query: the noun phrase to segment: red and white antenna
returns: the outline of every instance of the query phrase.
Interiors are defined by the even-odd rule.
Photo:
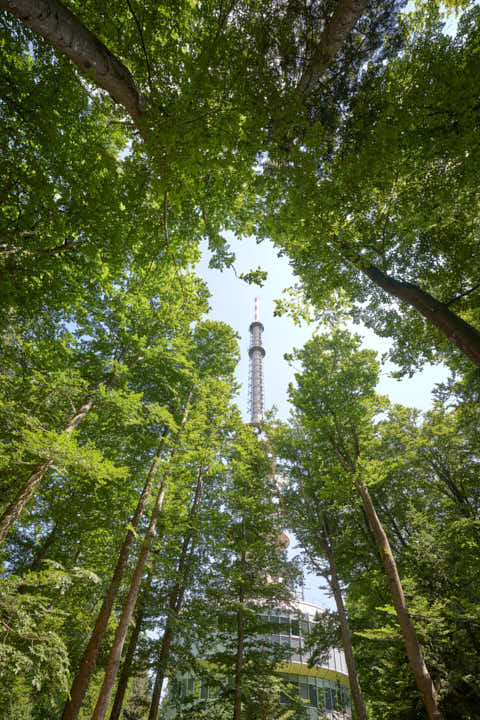
[[[254,321],[257,322],[258,322],[259,318],[259,298],[257,297],[255,298],[254,307]]]

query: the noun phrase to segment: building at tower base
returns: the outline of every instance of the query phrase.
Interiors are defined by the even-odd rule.
[[[305,648],[305,641],[315,622],[315,618],[323,612],[322,608],[309,602],[295,600],[289,608],[279,608],[275,610],[258,610],[269,614],[265,618],[271,627],[279,626],[267,639],[272,644],[276,643],[290,648],[291,655],[289,660],[278,665],[277,674],[285,683],[290,696],[298,697],[304,705],[308,720],[351,720],[352,714],[347,669],[343,651],[335,648],[330,649],[328,659],[325,664],[312,667],[307,666],[310,655]],[[197,703],[208,710],[208,700],[214,704],[216,695],[207,684],[190,673],[175,676],[169,684],[166,720],[173,720],[183,714],[178,710],[182,705],[192,711]],[[265,640],[264,636],[259,638],[259,643]]]

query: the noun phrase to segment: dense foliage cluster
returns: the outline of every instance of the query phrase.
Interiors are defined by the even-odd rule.
[[[298,571],[277,541],[282,526],[291,528],[303,546],[306,565],[328,581],[338,610],[319,619],[311,643],[315,663],[332,643],[343,645],[358,720],[475,719],[480,706],[479,523],[479,326],[478,214],[480,11],[476,1],[447,2],[448,13],[459,20],[455,34],[446,35],[440,1],[348,0],[119,1],[1,0],[0,33],[0,364],[1,368],[0,483],[0,716],[14,720],[131,718],[157,720],[166,679],[189,671],[215,691],[203,704],[192,680],[190,703],[171,693],[183,718],[304,718],[304,703],[289,694],[276,670],[287,653],[259,642],[267,618],[257,610],[290,603]],[[208,287],[194,274],[201,241],[208,241],[213,268],[229,267],[235,258],[223,235],[225,230],[269,239],[289,258],[298,279],[296,315],[309,311],[330,328],[290,355],[300,368],[290,394],[293,409],[290,423],[273,422],[261,432],[243,424],[235,402],[236,336],[227,325],[208,319]],[[438,388],[433,409],[423,417],[376,394],[379,363],[340,323],[347,316],[392,339],[391,356],[402,376],[430,361],[448,364],[452,380]],[[274,453],[282,464],[281,492],[275,482]],[[248,283],[265,280],[264,268],[245,274]]]

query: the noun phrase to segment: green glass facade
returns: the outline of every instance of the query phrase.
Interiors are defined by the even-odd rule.
[[[349,690],[347,671],[343,651],[331,648],[326,664],[308,668],[309,654],[305,647],[305,638],[312,626],[316,613],[321,613],[321,608],[302,601],[296,601],[293,608],[261,612],[261,618],[271,630],[268,635],[258,635],[258,644],[283,644],[292,650],[289,660],[279,665],[277,674],[285,681],[289,696],[300,697],[305,705],[309,720],[351,720],[351,700]],[[187,674],[179,676],[172,681],[169,691],[179,699],[190,699],[194,703],[198,698],[204,701],[215,698],[215,693],[199,680]],[[172,703],[166,716],[171,720],[177,716]],[[280,703],[287,702],[287,698],[280,695]]]

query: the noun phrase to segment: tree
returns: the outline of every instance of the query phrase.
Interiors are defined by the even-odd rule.
[[[176,452],[178,444],[184,442],[181,433],[186,421],[188,410],[186,406],[176,439],[171,458],[155,491],[156,496],[147,529],[142,543],[120,619],[110,650],[102,686],[98,696],[93,716],[97,720],[103,720],[106,712],[118,670],[128,628],[136,606],[147,560],[151,550],[166,494],[170,485],[175,482],[175,474],[172,470],[176,461]],[[233,391],[231,376],[237,354],[237,348],[233,341],[232,334],[225,332],[226,328],[214,323],[209,323],[196,329],[197,346],[191,354],[199,359],[197,371],[194,376],[195,390],[191,388],[187,402],[189,403],[192,395],[197,401],[199,410],[205,412],[205,406],[200,402],[215,398],[224,411],[224,397]],[[211,382],[209,373],[215,371],[219,364],[217,353],[204,343],[209,333],[219,335],[222,331],[226,341],[225,346],[219,348],[222,355],[222,372],[230,381],[221,388],[217,379],[215,395],[211,391]],[[201,482],[206,471],[203,460],[199,476]],[[206,348],[208,352],[201,357]]]
[[[475,446],[472,436],[466,441],[465,432],[475,431],[473,417],[465,427],[458,410],[447,409],[440,403],[420,422],[419,414],[396,405],[376,425],[375,442],[370,448],[370,455],[383,464],[382,478],[372,488],[377,506],[382,514],[409,598],[409,608],[430,667],[439,681],[442,708],[446,718],[474,717],[479,692],[476,680],[476,650],[478,634],[471,594],[478,568],[477,503],[477,490],[470,478],[470,471],[475,472],[476,459],[469,456]],[[355,542],[358,565],[350,563],[347,570],[349,581],[348,599],[351,619],[357,640],[360,671],[368,692],[373,681],[377,692],[369,692],[372,710],[387,717],[418,717],[418,711],[394,620],[394,611],[387,599],[372,556],[365,553],[365,547],[351,536],[350,542]]]
[[[203,693],[194,702],[190,692],[183,700],[171,692],[170,700],[179,704],[182,718],[194,712],[196,717],[228,716],[265,718],[272,712],[281,716],[304,717],[304,711],[300,698],[285,699],[287,705],[280,705],[280,688],[283,684],[275,673],[278,664],[288,651],[282,646],[270,643],[265,635],[271,632],[273,624],[267,617],[268,609],[288,602],[291,594],[287,584],[296,572],[284,558],[284,550],[277,542],[279,531],[278,507],[273,501],[274,486],[270,453],[265,443],[259,440],[250,427],[242,426],[238,413],[228,443],[224,445],[222,465],[217,470],[223,500],[222,507],[217,505],[206,544],[208,558],[192,609],[188,613],[194,620],[181,631],[185,645],[179,640],[178,653],[184,653],[184,660],[176,666],[177,678],[181,669],[201,678]],[[187,652],[191,646],[193,654]]]
[[[340,514],[335,504],[322,497],[323,488],[335,482],[336,469],[329,460],[329,452],[310,424],[303,424],[302,419],[292,416],[289,427],[278,423],[270,429],[269,434],[280,462],[286,483],[282,490],[282,503],[288,523],[301,543],[307,559],[307,565],[327,580],[335,600],[341,634],[341,641],[345,654],[350,686],[356,713],[361,720],[367,720],[367,712],[357,673],[351,632],[343,598],[340,580],[335,559],[337,536],[341,534],[341,526],[345,519],[345,508]],[[336,644],[320,643],[324,651]],[[314,654],[311,659],[317,664],[318,657]],[[319,629],[324,628],[319,618]]]
[[[369,457],[363,458],[362,447],[366,444],[373,425],[372,420],[382,408],[382,403],[376,396],[374,390],[377,378],[378,366],[371,351],[359,350],[359,338],[350,338],[347,332],[336,329],[331,336],[317,336],[295,355],[302,362],[303,372],[296,375],[297,388],[291,388],[290,393],[294,404],[306,424],[311,424],[319,436],[324,438],[329,447],[329,455],[337,461],[339,477],[349,478],[360,498],[364,511],[378,547],[382,565],[387,578],[411,669],[429,717],[434,719],[443,717],[438,705],[437,692],[426,666],[413,623],[409,613],[401,581],[389,541],[371,498],[367,483],[372,481],[379,470],[377,465],[369,466]]]
[[[395,35],[398,26],[397,5],[381,2],[374,7],[362,0],[340,0],[334,10],[323,1],[310,8],[289,4],[273,9],[267,1],[258,7],[245,1],[218,12],[215,6],[184,3],[181,8],[165,6],[161,12],[155,3],[143,6],[141,16],[131,2],[127,12],[121,3],[110,4],[108,12],[73,2],[70,9],[56,0],[45,0],[42,4],[5,0],[2,5],[61,53],[65,54],[97,89],[104,88],[127,118],[122,127],[130,139],[138,133],[144,142],[133,145],[133,152],[147,153],[147,164],[159,194],[151,199],[162,210],[165,222],[172,204],[183,219],[188,218],[191,241],[200,229],[217,252],[216,263],[232,262],[218,229],[228,225],[232,216],[232,198],[239,198],[235,212],[242,210],[244,192],[259,152],[270,146],[275,149],[302,137],[311,117],[334,128],[338,114],[335,105],[348,100],[366,60],[380,63],[396,44],[384,45],[385,35]],[[325,112],[317,113],[318,103],[325,105]],[[331,84],[325,93],[324,82]]]
[[[196,409],[196,416],[190,424],[184,442],[183,478],[181,472],[176,473],[172,502],[172,529],[167,540],[176,549],[169,551],[174,558],[174,567],[168,573],[164,564],[163,572],[167,577],[163,590],[165,618],[163,632],[154,650],[155,659],[153,665],[155,672],[155,679],[149,713],[150,720],[156,720],[164,681],[170,666],[170,651],[176,635],[180,617],[186,598],[194,585],[201,584],[200,576],[204,568],[204,557],[208,552],[208,542],[214,530],[211,526],[216,518],[215,508],[222,490],[221,482],[225,447],[233,428],[238,422],[238,412],[230,406],[234,384],[232,377],[227,377],[227,382],[221,383],[218,377],[204,386]]]
[[[287,157],[266,158],[264,172],[257,180],[257,202],[253,208],[247,230],[272,239],[282,252],[287,253],[308,297],[320,311],[327,311],[332,294],[342,289],[352,301],[354,316],[382,335],[395,338],[393,357],[408,372],[434,357],[450,358],[456,348],[478,366],[480,362],[480,339],[477,314],[478,278],[470,259],[477,253],[477,211],[475,169],[478,163],[473,137],[476,133],[478,109],[476,88],[471,84],[471,76],[478,73],[477,32],[478,8],[472,9],[460,22],[458,35],[454,39],[443,36],[440,22],[427,21],[425,29],[407,24],[405,30],[406,47],[401,56],[381,65],[369,63],[350,105],[344,109],[334,139],[317,123],[303,141],[291,146]]]
[[[182,295],[175,283],[169,287],[169,308],[160,321],[156,306],[160,299],[167,300],[167,294],[162,287],[162,282],[175,277],[176,273],[165,262],[163,278],[159,262],[155,279],[146,277],[140,292],[135,280],[131,279],[126,289],[111,286],[109,294],[104,296],[96,307],[97,298],[93,298],[93,307],[78,307],[76,333],[64,332],[66,348],[59,345],[82,391],[68,404],[62,396],[58,415],[53,421],[50,407],[40,409],[48,415],[47,428],[43,426],[41,413],[36,425],[30,417],[28,423],[34,430],[33,438],[27,431],[27,437],[20,439],[18,455],[27,444],[30,471],[27,475],[22,468],[26,461],[21,457],[22,482],[10,503],[4,510],[0,522],[0,539],[4,539],[47,473],[54,463],[55,457],[52,452],[75,452],[75,432],[99,401],[124,400],[121,384],[128,385],[127,369],[131,368],[138,373],[138,366],[145,363],[147,357],[152,361],[165,342],[168,331],[187,322],[189,317],[196,317],[204,304],[201,292],[196,293],[195,282],[192,278],[190,307],[187,311],[187,278],[183,279]],[[131,398],[134,405],[140,399],[132,392]],[[183,315],[176,315],[176,308],[183,307]],[[60,376],[65,384],[65,373]],[[79,349],[81,357],[75,357]],[[18,427],[12,430],[18,435]],[[37,376],[32,372],[32,380]]]

